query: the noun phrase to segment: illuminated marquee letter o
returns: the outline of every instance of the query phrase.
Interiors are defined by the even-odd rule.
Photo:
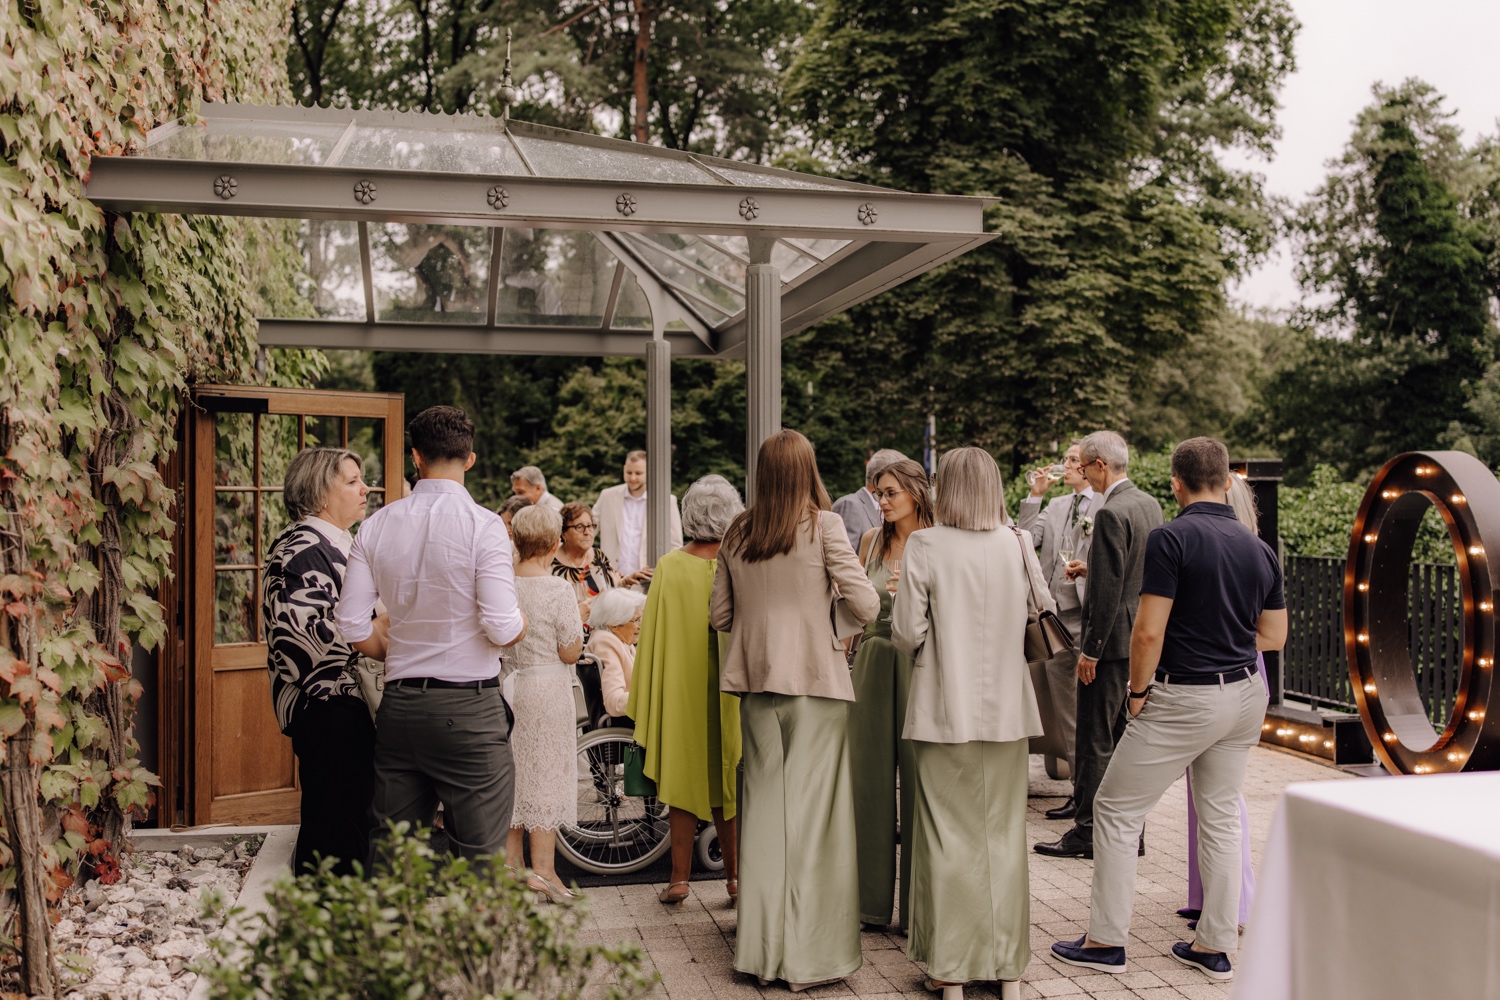
[[[1495,611],[1500,583],[1500,482],[1477,458],[1461,452],[1406,453],[1389,461],[1374,477],[1356,517],[1345,574],[1345,636],[1354,694],[1367,732],[1383,765],[1391,772],[1405,774],[1500,769],[1500,721],[1494,680],[1496,653]],[[1440,731],[1431,725],[1411,661],[1408,602],[1409,568],[1418,527],[1428,506],[1439,510],[1455,549],[1462,604],[1462,662],[1452,713]]]

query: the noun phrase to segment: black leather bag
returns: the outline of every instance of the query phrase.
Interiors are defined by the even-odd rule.
[[[1026,574],[1031,604],[1025,631],[1024,654],[1028,663],[1044,662],[1065,652],[1077,650],[1076,642],[1070,631],[1053,612],[1042,607],[1036,596],[1033,578],[1028,565],[1026,547],[1019,530],[1014,530],[1022,554],[1023,570]]]

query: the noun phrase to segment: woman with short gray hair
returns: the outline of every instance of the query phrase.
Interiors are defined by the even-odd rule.
[[[665,905],[679,906],[687,899],[694,841],[699,820],[712,820],[717,827],[730,900],[738,895],[738,862],[736,822],[736,779],[741,750],[739,703],[735,696],[720,693],[721,637],[709,627],[709,606],[722,536],[743,507],[738,492],[722,476],[710,475],[697,480],[681,500],[681,518],[686,545],[659,558],[648,592],[625,713],[635,721],[634,739],[646,749],[644,772],[657,783],[658,800],[669,807],[672,876],[658,899]]]
[[[936,525],[909,535],[893,607],[892,643],[915,659],[903,736],[914,744],[916,798],[909,842],[912,858],[908,957],[927,965],[929,990],[942,989],[944,1000],[961,1000],[965,982],[1001,980],[1004,1000],[1019,997],[1018,980],[1031,959],[1026,824],[1029,738],[1044,732],[1023,646],[1028,616],[1035,606],[1056,612],[1028,532],[1006,526],[1002,478],[994,459],[980,448],[959,448],[942,455],[936,476]]]
[[[644,593],[617,587],[602,594],[592,603],[589,621],[590,632],[587,649],[599,664],[601,691],[605,711],[612,717],[625,717],[635,658],[635,647],[646,602]]]
[[[739,493],[726,478],[716,475],[707,475],[696,481],[684,497],[681,506],[681,521],[685,539],[703,542],[719,542],[734,519],[744,508]]]
[[[310,448],[299,453],[288,466],[283,485],[284,502],[293,522],[272,543],[266,561],[262,599],[273,707],[281,731],[291,737],[299,768],[301,812],[293,869],[296,874],[316,864],[319,857],[334,860],[335,873],[352,873],[352,863],[367,861],[369,835],[372,825],[374,725],[356,673],[359,655],[345,642],[334,622],[352,538],[348,529],[364,516],[368,487],[362,479],[362,462],[356,453],[338,448]],[[376,635],[384,637],[384,624],[377,619]]]

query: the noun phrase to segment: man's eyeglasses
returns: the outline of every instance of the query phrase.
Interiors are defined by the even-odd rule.
[[[593,523],[577,523],[568,526],[565,530],[572,531],[578,531],[586,533],[597,531],[597,524]]]

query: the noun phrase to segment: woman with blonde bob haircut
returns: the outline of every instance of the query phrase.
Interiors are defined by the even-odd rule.
[[[1019,997],[1019,979],[1030,960],[1028,865],[1026,834],[1028,741],[1043,731],[1024,650],[1024,633],[1034,597],[1044,609],[1055,610],[1029,533],[1007,526],[1000,472],[991,455],[979,448],[958,448],[941,456],[936,481],[936,526],[912,534],[907,543],[893,609],[892,642],[915,659],[903,736],[913,742],[916,776],[914,821],[911,825],[912,878],[908,958],[927,964],[929,989],[942,990],[945,1000],[961,1000],[965,982],[1001,980],[1004,1000]]]
[[[785,980],[793,991],[842,979],[860,968],[858,871],[854,852],[855,828],[848,742],[848,704],[855,697],[841,641],[835,635],[829,608],[837,595],[857,621],[868,622],[879,613],[880,600],[850,546],[843,520],[833,512],[818,472],[811,442],[795,431],[783,430],[765,440],[759,450],[754,504],[731,525],[719,555],[710,615],[713,628],[730,634],[722,675],[722,691],[740,694],[744,759],[742,879],[734,967],[762,981]]]

